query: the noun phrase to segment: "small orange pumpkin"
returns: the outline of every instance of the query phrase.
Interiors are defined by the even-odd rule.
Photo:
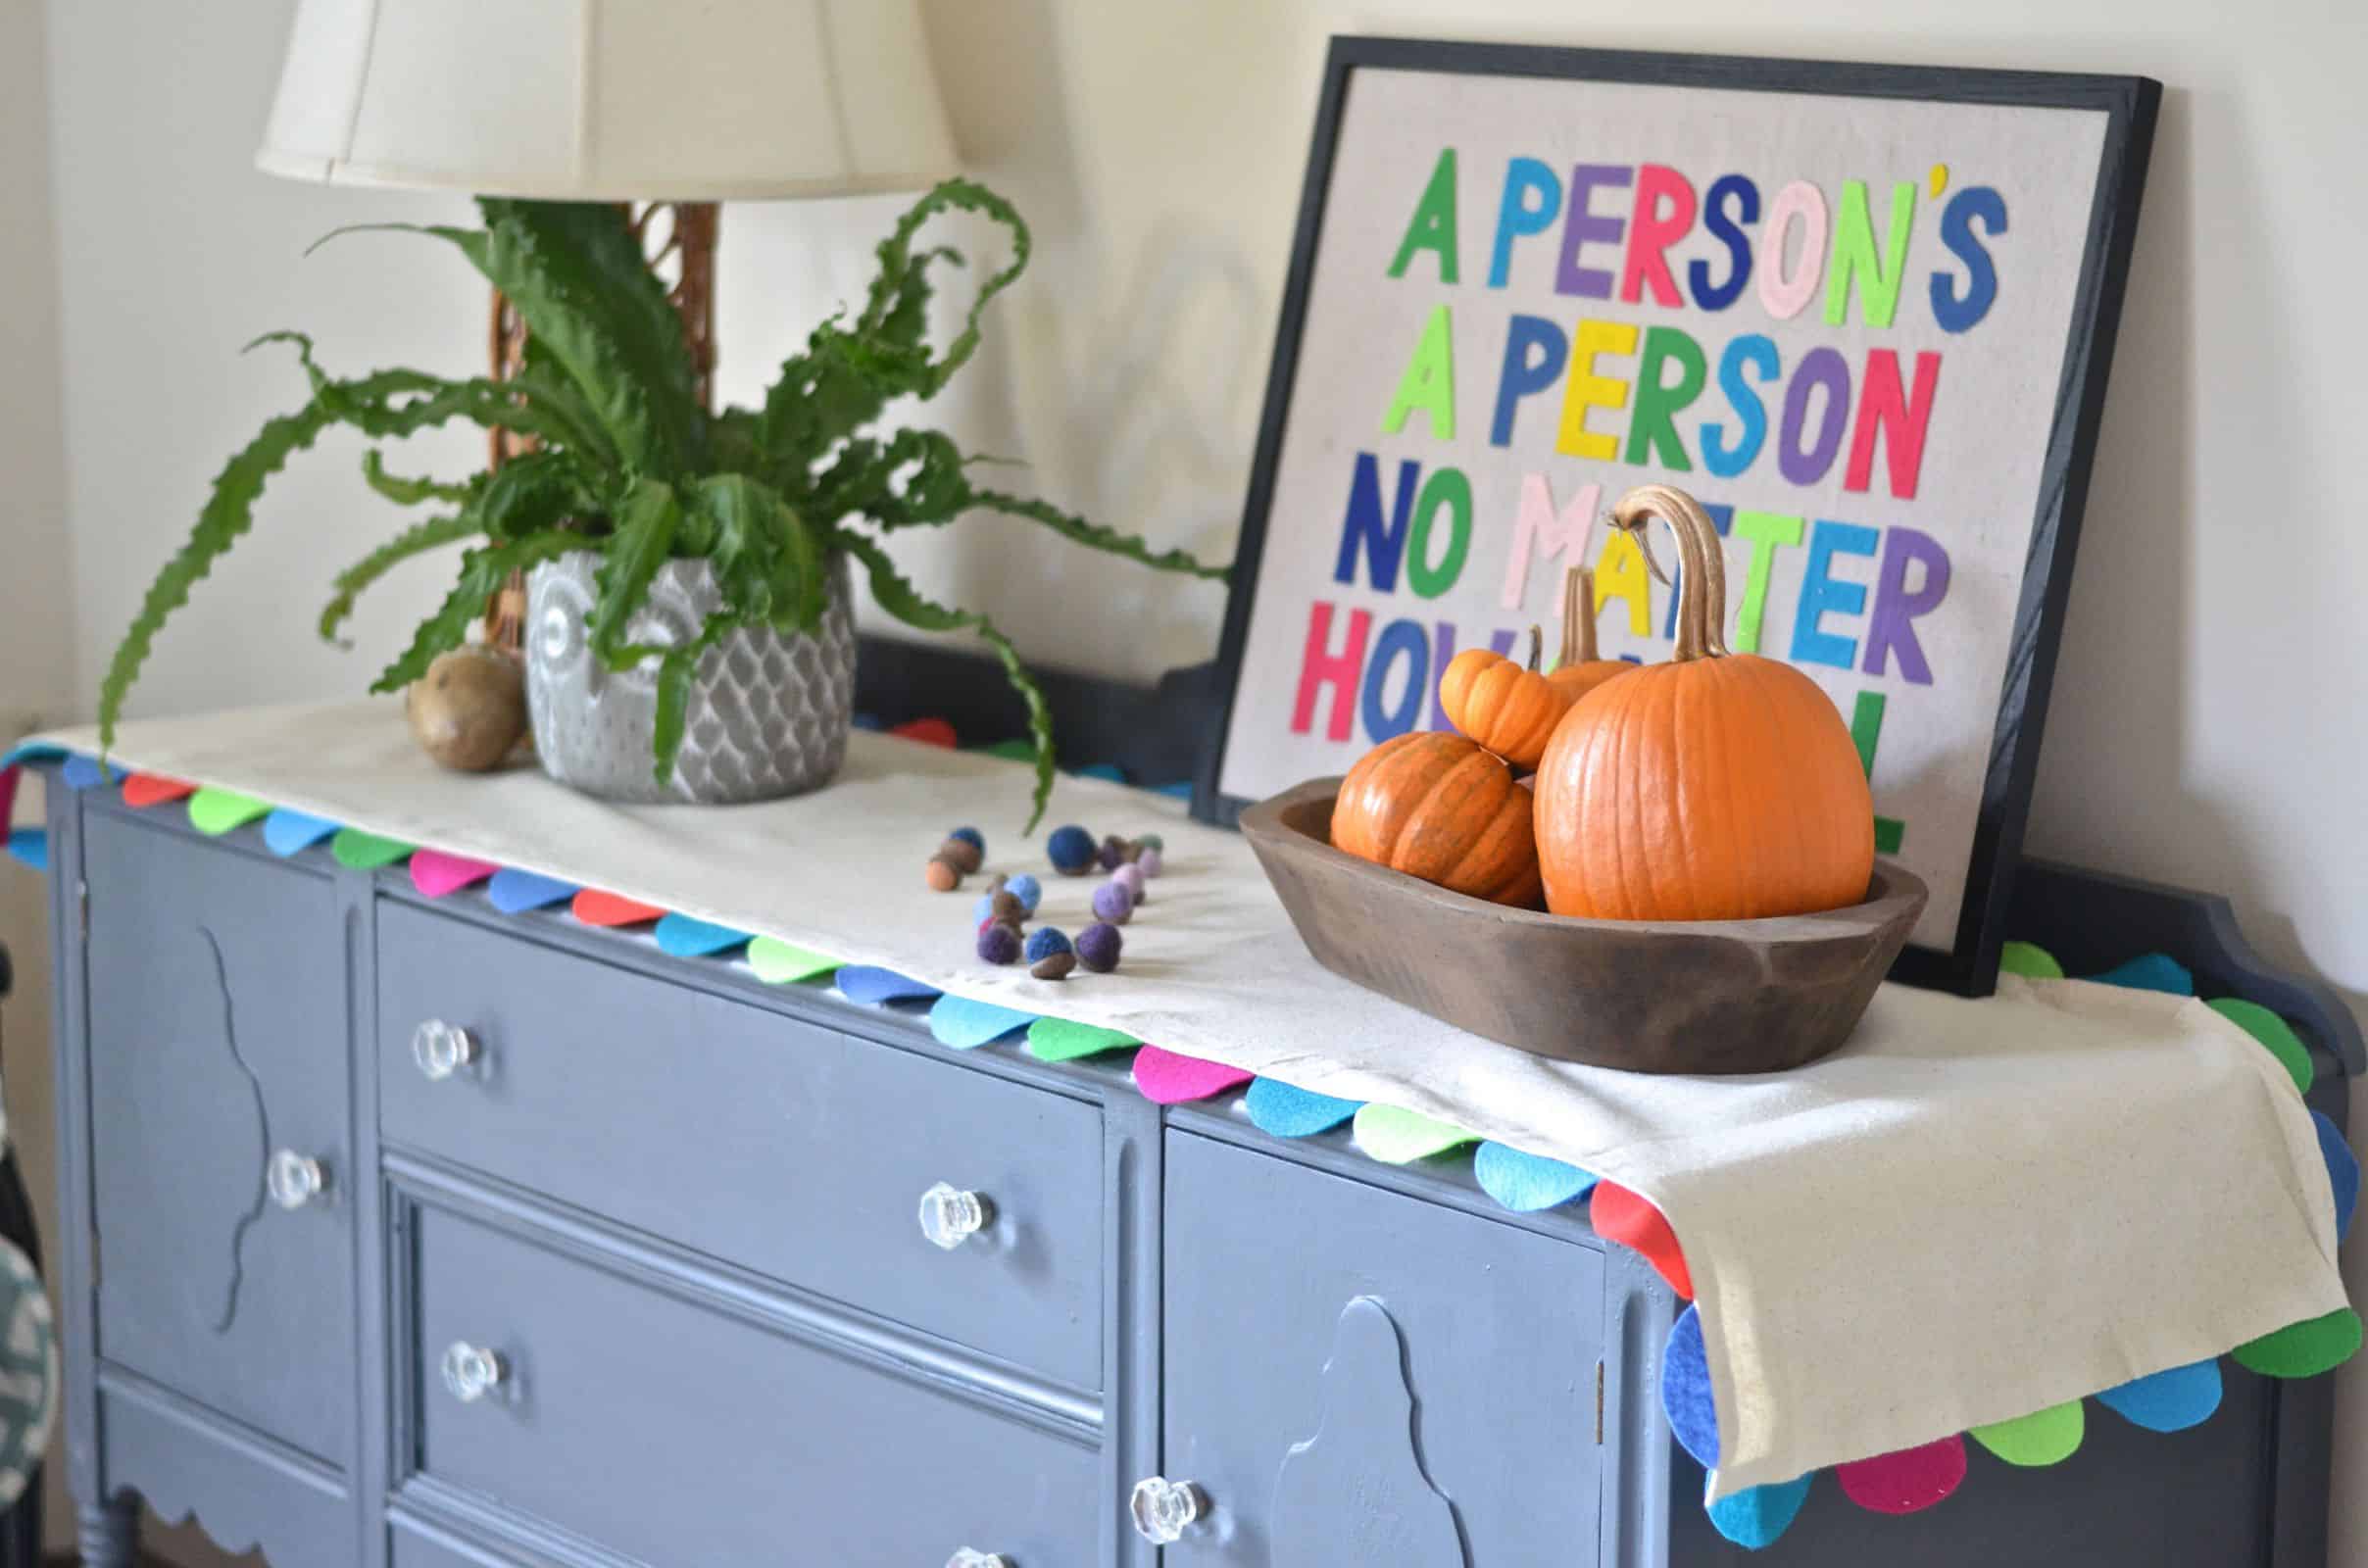
[[[1595,918],[1659,920],[1740,919],[1811,912],[1852,905],[1865,899],[1874,858],[1871,796],[1850,734],[1832,701],[1805,673],[1780,662],[1724,648],[1724,562],[1715,528],[1693,498],[1671,487],[1648,484],[1625,495],[1613,510],[1613,523],[1639,539],[1654,514],[1666,520],[1677,538],[1683,568],[1675,658],[1601,686],[1574,705],[1553,737],[1536,779],[1538,849],[1549,907],[1556,914]]]
[[[1573,702],[1609,680],[1641,667],[1624,661],[1601,659],[1597,645],[1594,572],[1587,566],[1572,566],[1565,571],[1561,612],[1561,643],[1558,662],[1546,678]]]
[[[1534,798],[1504,762],[1471,740],[1446,732],[1409,732],[1380,744],[1359,760],[1345,779],[1331,817],[1331,837],[1335,848],[1456,892],[1497,903],[1535,908],[1543,897],[1532,822]]]
[[[1524,773],[1535,768],[1573,697],[1538,671],[1541,636],[1533,625],[1526,667],[1486,648],[1471,648],[1454,657],[1443,673],[1439,692],[1442,710],[1460,732]]]

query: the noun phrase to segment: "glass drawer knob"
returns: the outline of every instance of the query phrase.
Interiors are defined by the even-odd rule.
[[[431,1081],[440,1081],[476,1062],[481,1053],[475,1037],[466,1028],[435,1019],[420,1022],[412,1038],[413,1055],[422,1074]]]
[[[917,1212],[923,1237],[942,1250],[952,1250],[992,1223],[994,1209],[990,1201],[978,1193],[957,1189],[941,1181],[922,1194]]]
[[[1186,1530],[1203,1516],[1207,1504],[1198,1487],[1190,1482],[1173,1482],[1158,1475],[1137,1482],[1129,1498],[1129,1514],[1138,1535],[1154,1545],[1169,1545],[1181,1540]]]
[[[463,1403],[474,1402],[500,1387],[508,1376],[507,1362],[497,1351],[456,1341],[444,1353],[441,1364],[441,1374],[448,1391]]]
[[[966,1546],[959,1549],[948,1559],[945,1568],[1012,1568],[1011,1560],[1003,1554],[982,1552]]]
[[[271,1155],[267,1167],[267,1191],[271,1200],[285,1210],[300,1208],[322,1196],[328,1187],[328,1174],[321,1161],[284,1149]]]

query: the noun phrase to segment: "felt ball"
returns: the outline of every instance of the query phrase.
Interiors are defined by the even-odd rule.
[[[1123,849],[1123,862],[1129,864],[1135,863],[1139,858],[1142,853],[1143,847],[1139,840],[1130,840],[1125,842]]]
[[[1078,960],[1087,969],[1097,973],[1108,973],[1117,968],[1123,941],[1115,926],[1108,923],[1097,923],[1084,929],[1076,939],[1075,950]]]
[[[1041,885],[1033,875],[1023,873],[1011,879],[1004,890],[1016,899],[1025,913],[1032,915],[1040,903],[1042,895]]]
[[[983,856],[985,848],[983,837],[975,827],[962,826],[952,830],[948,836],[950,840],[959,840],[969,844]]]
[[[1031,963],[1029,971],[1032,977],[1045,980],[1063,980],[1075,969],[1077,962],[1075,955],[1071,952],[1064,950],[1049,954]]]
[[[1144,876],[1148,878],[1155,878],[1162,874],[1163,864],[1162,850],[1157,846],[1147,846],[1136,863]]]
[[[931,858],[925,869],[925,879],[928,887],[937,892],[950,892],[959,888],[962,874],[961,868],[942,855]]]
[[[982,924],[994,917],[993,901],[996,889],[980,895],[973,906],[973,920]]]
[[[1144,850],[1163,850],[1164,844],[1162,836],[1157,833],[1148,833],[1140,836],[1135,842]]]
[[[1115,925],[1122,925],[1131,920],[1134,905],[1132,894],[1121,884],[1112,882],[1097,887],[1092,899],[1092,910],[1098,918]]]
[[[1045,926],[1030,935],[1027,939],[1024,951],[1024,958],[1032,964],[1055,954],[1065,954],[1073,952],[1071,942],[1067,935],[1057,927]]]
[[[1010,888],[990,895],[990,914],[995,919],[1016,922],[1023,919],[1028,910],[1027,906]]]
[[[1063,874],[1081,875],[1093,867],[1098,856],[1097,846],[1090,832],[1081,826],[1072,824],[1056,828],[1047,839],[1047,853],[1053,866]]]
[[[977,871],[983,863],[983,853],[977,846],[964,839],[950,837],[941,844],[935,858],[944,859],[965,874]]]
[[[991,921],[981,928],[976,941],[976,953],[981,959],[994,964],[1010,964],[1020,958],[1021,941],[1017,933],[1009,925]]]
[[[1138,864],[1128,863],[1119,865],[1112,873],[1111,880],[1126,886],[1137,904],[1144,902],[1146,897],[1146,878]]]
[[[1104,837],[1098,852],[1098,860],[1102,870],[1114,870],[1126,860],[1126,842],[1113,835]]]

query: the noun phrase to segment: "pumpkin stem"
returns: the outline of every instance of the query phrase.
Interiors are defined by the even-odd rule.
[[[1592,568],[1583,565],[1569,568],[1565,571],[1561,605],[1561,637],[1557,669],[1599,660],[1594,596],[1594,574]]]
[[[1726,592],[1722,544],[1714,525],[1695,498],[1671,486],[1653,484],[1630,490],[1613,508],[1612,523],[1629,534],[1643,552],[1650,521],[1657,515],[1669,526],[1680,552],[1680,575],[1675,662],[1729,654],[1723,639]]]

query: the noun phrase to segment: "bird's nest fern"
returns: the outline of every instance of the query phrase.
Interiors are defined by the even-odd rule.
[[[1017,515],[1075,542],[1161,569],[1220,580],[1227,570],[1084,520],[1043,501],[975,485],[972,460],[938,430],[873,428],[891,399],[934,397],[976,350],[983,310],[1026,266],[1030,235],[1014,208],[981,184],[955,179],[937,186],[906,213],[878,249],[879,270],[859,314],[827,318],[781,368],[760,410],[707,411],[676,314],[616,205],[480,200],[482,228],[414,228],[452,244],[516,306],[530,335],[522,368],[510,380],[454,379],[399,368],[342,380],[322,371],[303,334],[276,332],[257,341],[293,344],[313,388],[306,406],[271,420],[219,473],[191,536],[156,576],[101,684],[100,729],[109,743],[123,703],[165,621],[250,525],[269,478],[333,425],[391,441],[458,419],[531,438],[535,449],[461,485],[391,475],[373,448],[363,465],[370,487],[401,505],[445,508],[389,538],[336,577],[319,630],[334,641],[358,595],[399,562],[463,542],[458,583],[371,688],[400,691],[456,645],[509,575],[574,549],[601,553],[587,635],[593,654],[617,670],[659,658],[656,776],[669,778],[699,658],[735,627],[768,627],[790,636],[817,627],[834,556],[852,557],[886,612],[923,632],[969,631],[991,645],[1027,707],[1036,756],[1033,830],[1055,776],[1049,710],[1010,640],[984,616],[930,602],[898,571],[880,540],[899,528],[943,525],[973,510]],[[952,342],[934,351],[925,334],[931,264],[962,262],[951,247],[914,247],[928,220],[952,209],[984,215],[1010,231],[1012,258],[981,286]],[[632,644],[625,633],[661,566],[677,557],[711,560],[723,601],[693,639],[663,650]]]

